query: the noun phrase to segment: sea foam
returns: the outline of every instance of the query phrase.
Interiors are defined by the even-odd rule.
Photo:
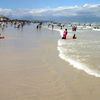
[[[67,62],[75,68],[79,70],[81,70],[85,72],[89,75],[95,76],[96,77],[100,77],[100,72],[98,70],[90,69],[86,64],[82,63],[77,60],[71,58],[65,55],[65,53],[67,50],[62,47],[62,46],[66,45],[66,41],[65,43],[66,40],[60,40],[62,39],[58,40],[58,45],[57,49],[59,52],[59,57],[63,60]],[[63,31],[65,30],[55,29],[54,30],[59,32],[61,37],[63,36]],[[70,32],[71,32],[71,31],[70,30]]]
[[[88,69],[90,68],[86,65],[80,62],[73,59],[69,57],[64,54],[65,50],[62,48],[58,46],[57,48],[59,52],[59,57],[67,62],[75,68],[79,70],[83,70],[85,72],[90,75],[92,75],[96,77],[100,77],[100,73],[96,70]]]
[[[100,77],[100,73],[96,70],[94,70],[90,69],[87,65],[84,64],[69,57],[65,57],[67,56],[63,53],[66,51],[62,48],[61,47],[61,46],[66,44],[66,42],[59,40],[58,41],[58,47],[57,48],[59,52],[59,57],[67,62],[75,68],[79,70],[83,70],[85,72],[90,75],[92,75],[96,77]],[[62,31],[56,29],[56,31],[59,31],[61,36],[62,32]]]

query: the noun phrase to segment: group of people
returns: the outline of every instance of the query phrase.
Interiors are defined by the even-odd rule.
[[[75,33],[77,29],[77,26],[75,24],[73,27],[72,25],[72,30],[74,33],[72,38],[75,39],[76,39],[76,34]],[[66,28],[63,33],[63,35],[62,39],[66,39],[67,37],[67,35],[68,33]]]
[[[4,39],[4,36],[2,34],[7,27],[10,26],[22,31],[23,31],[23,27],[26,25],[28,25],[32,22],[29,21],[19,20],[13,20],[9,21],[0,21],[0,39]]]
[[[3,33],[3,31],[8,25],[8,23],[12,24],[11,25],[12,27],[13,25],[15,29],[16,28],[23,30],[23,27],[30,22],[20,21],[11,21],[11,22],[0,22],[0,27],[2,31]],[[72,38],[75,39],[76,39],[76,33],[75,35],[77,28],[77,26],[75,24],[73,27],[72,25],[72,30],[73,34]],[[62,39],[66,39],[68,34],[68,32],[66,28],[63,33]],[[36,29],[37,27],[37,31],[39,29],[40,30],[42,26],[43,23],[41,22],[37,25]],[[53,24],[49,24],[48,27],[51,26],[52,30],[54,29],[54,25]],[[63,26],[64,28],[64,25],[62,26],[63,25],[59,25],[61,28],[61,30]],[[0,33],[0,38],[2,38],[2,35]],[[3,36],[3,38],[4,38],[4,37]]]

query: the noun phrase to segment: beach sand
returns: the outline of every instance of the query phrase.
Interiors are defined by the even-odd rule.
[[[30,39],[26,40],[25,39],[27,36],[26,32],[21,39],[18,38],[19,36],[15,39],[8,39],[1,41],[0,39],[0,48],[1,46],[0,53],[0,100],[99,100],[100,98],[100,78],[97,78],[93,76],[87,75],[85,72],[75,69],[70,65],[66,62],[62,60],[58,57],[59,52],[57,50],[57,40],[60,38],[58,33],[54,31],[53,32],[48,30],[43,29],[43,31],[39,32],[34,31],[32,32],[36,35],[30,34]],[[39,36],[39,39],[35,39],[35,38]]]

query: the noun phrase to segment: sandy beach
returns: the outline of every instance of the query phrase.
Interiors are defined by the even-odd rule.
[[[0,100],[99,100],[100,98],[100,78],[97,78],[93,76],[91,76],[82,71],[75,69],[68,63],[62,60],[58,57],[59,52],[57,50],[57,41],[60,37],[59,33],[55,31],[51,31],[47,29],[42,29],[41,31],[37,31],[37,30],[27,26],[25,30],[22,32],[7,30],[3,33],[9,38],[5,38],[5,40],[0,40]]]

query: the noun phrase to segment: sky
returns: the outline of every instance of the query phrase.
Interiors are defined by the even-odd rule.
[[[31,16],[67,16],[65,17],[71,16],[71,17],[75,16],[79,16],[88,17],[86,16],[95,17],[100,17],[100,0],[1,0],[0,5],[0,15],[8,16],[12,17],[12,16],[16,17],[17,16],[22,17],[29,16],[33,17]]]
[[[0,8],[16,9],[20,8],[24,8],[24,9],[29,8],[33,9],[31,8],[45,8],[52,7],[55,8],[53,7],[66,6],[72,6],[76,5],[80,6],[78,5],[91,4],[96,4],[100,3],[100,0],[1,0],[0,4]]]

